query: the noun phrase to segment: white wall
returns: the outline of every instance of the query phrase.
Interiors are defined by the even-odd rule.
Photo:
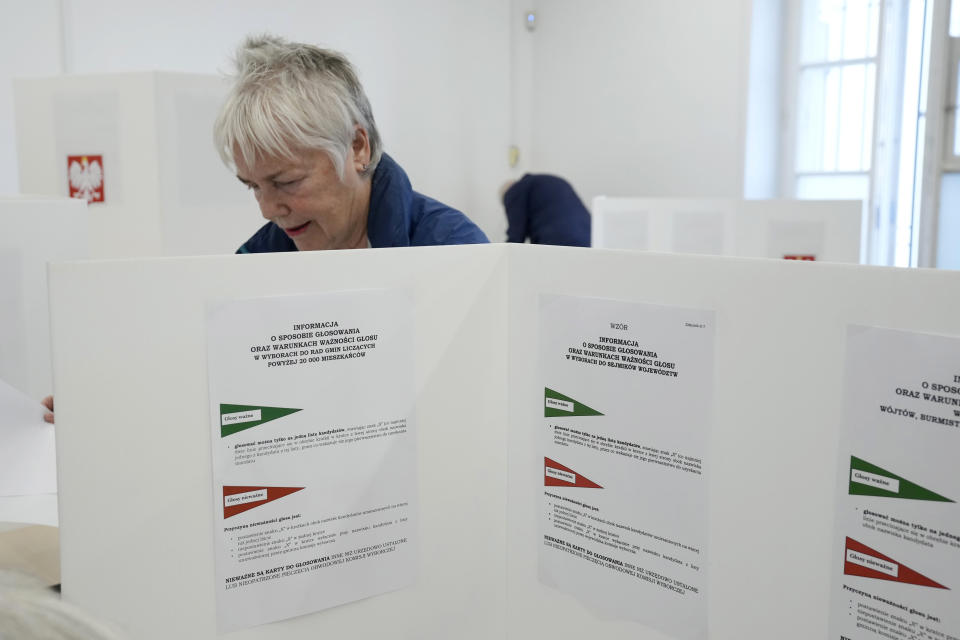
[[[13,108],[12,81],[13,77],[25,77],[41,75],[54,75],[60,73],[62,52],[61,43],[59,2],[55,0],[34,0],[30,2],[21,2],[17,0],[0,0],[0,94],[0,195],[18,194],[18,177]]]
[[[596,195],[639,196],[742,196],[750,14],[750,0],[607,0],[590,4],[575,0],[514,1],[515,12],[531,5],[537,9],[537,29],[528,36],[534,39],[532,143],[526,170],[559,174],[569,179],[587,203]]]
[[[496,190],[506,178],[526,170],[558,173],[570,179],[585,202],[598,195],[738,197],[742,194],[751,0],[606,0],[594,3],[571,0],[404,0],[374,0],[360,4],[326,0],[284,0],[272,3],[250,0],[173,0],[135,4],[121,0],[39,0],[33,3],[0,0],[5,20],[0,28],[0,52],[7,67],[0,67],[0,192],[15,191],[15,160],[11,147],[10,118],[2,118],[12,75],[44,75],[60,71],[60,14],[63,18],[63,69],[76,73],[157,70],[215,73],[229,69],[229,57],[245,33],[267,31],[344,50],[359,68],[389,152],[409,171],[415,188],[467,211],[495,241],[502,239],[505,225]],[[538,10],[538,27],[532,34],[522,28],[523,12],[530,7]],[[521,146],[521,165],[511,172],[507,165],[507,148],[512,142]]]

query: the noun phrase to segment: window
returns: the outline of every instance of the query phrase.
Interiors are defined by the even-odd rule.
[[[947,170],[960,170],[960,127],[958,123],[960,119],[960,111],[958,107],[960,103],[960,2],[954,0],[951,11],[948,51],[948,73],[947,120],[948,142],[944,160]]]
[[[789,122],[782,147],[784,172],[781,190],[785,196],[808,199],[858,199],[864,202],[862,257],[868,263],[907,266],[916,263],[915,203],[919,197],[918,163],[922,158],[923,117],[921,100],[927,0],[796,0],[787,15],[790,49],[784,56],[787,64],[785,102]]]
[[[873,112],[876,78],[877,38],[879,11],[876,0],[868,0],[858,3],[847,0],[805,0],[803,12],[798,88],[798,130],[804,133],[797,138],[796,167],[798,185],[808,176],[832,176],[838,173],[865,175],[870,170]]]

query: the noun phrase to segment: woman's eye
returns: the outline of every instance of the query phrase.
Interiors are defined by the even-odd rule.
[[[288,188],[300,182],[300,179],[293,179],[295,180],[281,181],[274,181],[274,187],[279,189],[282,188]]]

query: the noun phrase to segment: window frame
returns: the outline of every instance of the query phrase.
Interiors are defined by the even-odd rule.
[[[955,137],[957,133],[957,118],[960,113],[960,102],[957,95],[960,84],[957,77],[960,72],[960,37],[952,37],[948,35],[946,47],[947,51],[946,74],[947,80],[944,95],[944,140],[942,160],[942,170],[954,172],[960,171],[960,155],[955,148]]]
[[[786,0],[784,50],[782,71],[784,79],[779,191],[784,197],[797,198],[799,179],[806,175],[841,176],[858,176],[867,178],[861,246],[861,261],[870,264],[894,264],[897,257],[897,220],[892,217],[898,198],[900,162],[901,116],[904,110],[903,81],[907,42],[908,17],[911,0],[880,0],[876,52],[874,56],[856,60],[841,60],[804,65],[800,62],[802,39],[804,1]],[[869,169],[864,171],[798,171],[797,161],[799,130],[799,89],[803,70],[812,66],[838,68],[867,61],[875,64],[872,132]],[[931,108],[926,110],[924,158],[916,158],[917,174],[922,176],[921,200],[912,212],[912,225],[920,225],[919,232],[914,231],[909,260],[912,265],[929,263],[931,255],[925,225],[920,224],[923,219],[929,225],[932,217],[926,204],[931,192],[927,178],[931,166],[927,158],[936,126],[931,126]],[[943,12],[945,0],[924,0],[936,10]],[[935,74],[931,58],[930,79]],[[928,93],[934,83],[927,79]],[[956,166],[960,171],[960,157],[956,157]]]
[[[936,267],[938,250],[938,225],[940,201],[941,177],[947,163],[945,162],[948,114],[947,110],[950,80],[951,39],[949,35],[951,7],[950,0],[933,0],[931,17],[932,25],[929,45],[929,64],[926,99],[924,145],[921,196],[916,218],[919,229],[917,236],[917,267]]]

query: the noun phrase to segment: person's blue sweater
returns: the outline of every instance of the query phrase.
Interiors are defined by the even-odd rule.
[[[503,200],[508,221],[507,242],[523,243],[528,237],[532,244],[541,244],[589,247],[591,237],[591,216],[570,184],[560,177],[542,174],[526,174],[505,192]]]
[[[487,237],[472,221],[459,211],[413,190],[405,171],[389,156],[383,153],[372,178],[370,202],[367,224],[367,236],[373,248],[390,247],[488,243]],[[237,253],[259,253],[297,251],[295,244],[276,224],[270,222],[262,227],[238,249]]]

